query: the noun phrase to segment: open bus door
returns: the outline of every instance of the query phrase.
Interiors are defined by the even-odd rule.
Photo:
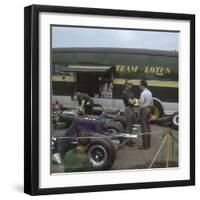
[[[59,65],[59,69],[63,74],[68,73],[73,74],[75,81],[74,90],[74,94],[77,90],[81,92],[86,93],[90,96],[100,98],[98,97],[107,98],[112,98],[112,92],[113,72],[113,67],[111,66],[89,65],[70,65],[66,66],[61,65],[60,67]]]
[[[67,66],[64,71],[67,72],[74,72],[75,74],[75,81],[76,79],[75,85],[74,92],[79,91],[87,94],[92,97],[103,97],[105,89],[109,90],[109,87],[112,83],[112,76],[113,78],[112,71],[112,67],[110,66],[98,66],[84,65],[76,66],[78,65],[73,65],[71,66]]]

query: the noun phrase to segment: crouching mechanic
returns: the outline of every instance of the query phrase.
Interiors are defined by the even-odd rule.
[[[78,100],[78,103],[80,107],[80,111],[83,112],[83,111],[87,114],[92,114],[93,108],[94,103],[92,98],[86,94],[85,93],[77,92],[76,93],[74,97],[75,100]]]
[[[89,160],[88,154],[87,153],[87,149],[90,142],[91,141],[87,138],[84,138],[84,134],[83,137],[80,135],[78,140],[78,144],[77,147],[70,150],[66,152],[63,160],[63,164],[65,169],[65,172],[79,172],[88,171],[92,170],[92,164]]]

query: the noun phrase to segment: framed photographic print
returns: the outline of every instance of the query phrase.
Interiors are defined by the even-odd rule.
[[[163,187],[194,185],[195,181],[195,23],[195,16],[190,14],[182,14],[102,9],[33,5],[25,8],[25,47],[25,75],[24,162],[24,192],[32,195],[85,192]]]

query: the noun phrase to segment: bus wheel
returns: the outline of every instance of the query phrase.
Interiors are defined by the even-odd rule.
[[[162,113],[163,115],[163,110],[160,104],[161,103],[159,103],[155,101],[154,100],[154,104],[155,105],[151,106],[151,119],[154,120],[159,119],[157,118],[161,117]]]
[[[179,116],[177,112],[175,113],[171,116],[171,120],[172,126],[174,129],[178,130],[179,122]]]

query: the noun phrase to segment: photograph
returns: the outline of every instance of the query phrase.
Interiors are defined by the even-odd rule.
[[[50,51],[51,67],[49,65],[51,86],[50,100],[51,104],[51,173],[69,173],[114,170],[134,170],[157,168],[179,168],[179,141],[178,137],[179,115],[179,100],[178,96],[179,88],[179,31],[112,28],[73,26],[51,25],[50,31],[51,35],[51,44]]]
[[[195,181],[195,110],[195,83],[194,79],[195,53],[194,43],[195,16],[188,14],[167,13],[90,8],[37,5],[32,5],[25,8],[25,62],[24,66],[25,72],[24,99],[25,117],[26,121],[24,131],[24,177],[25,193],[33,195],[104,191],[194,185]]]

